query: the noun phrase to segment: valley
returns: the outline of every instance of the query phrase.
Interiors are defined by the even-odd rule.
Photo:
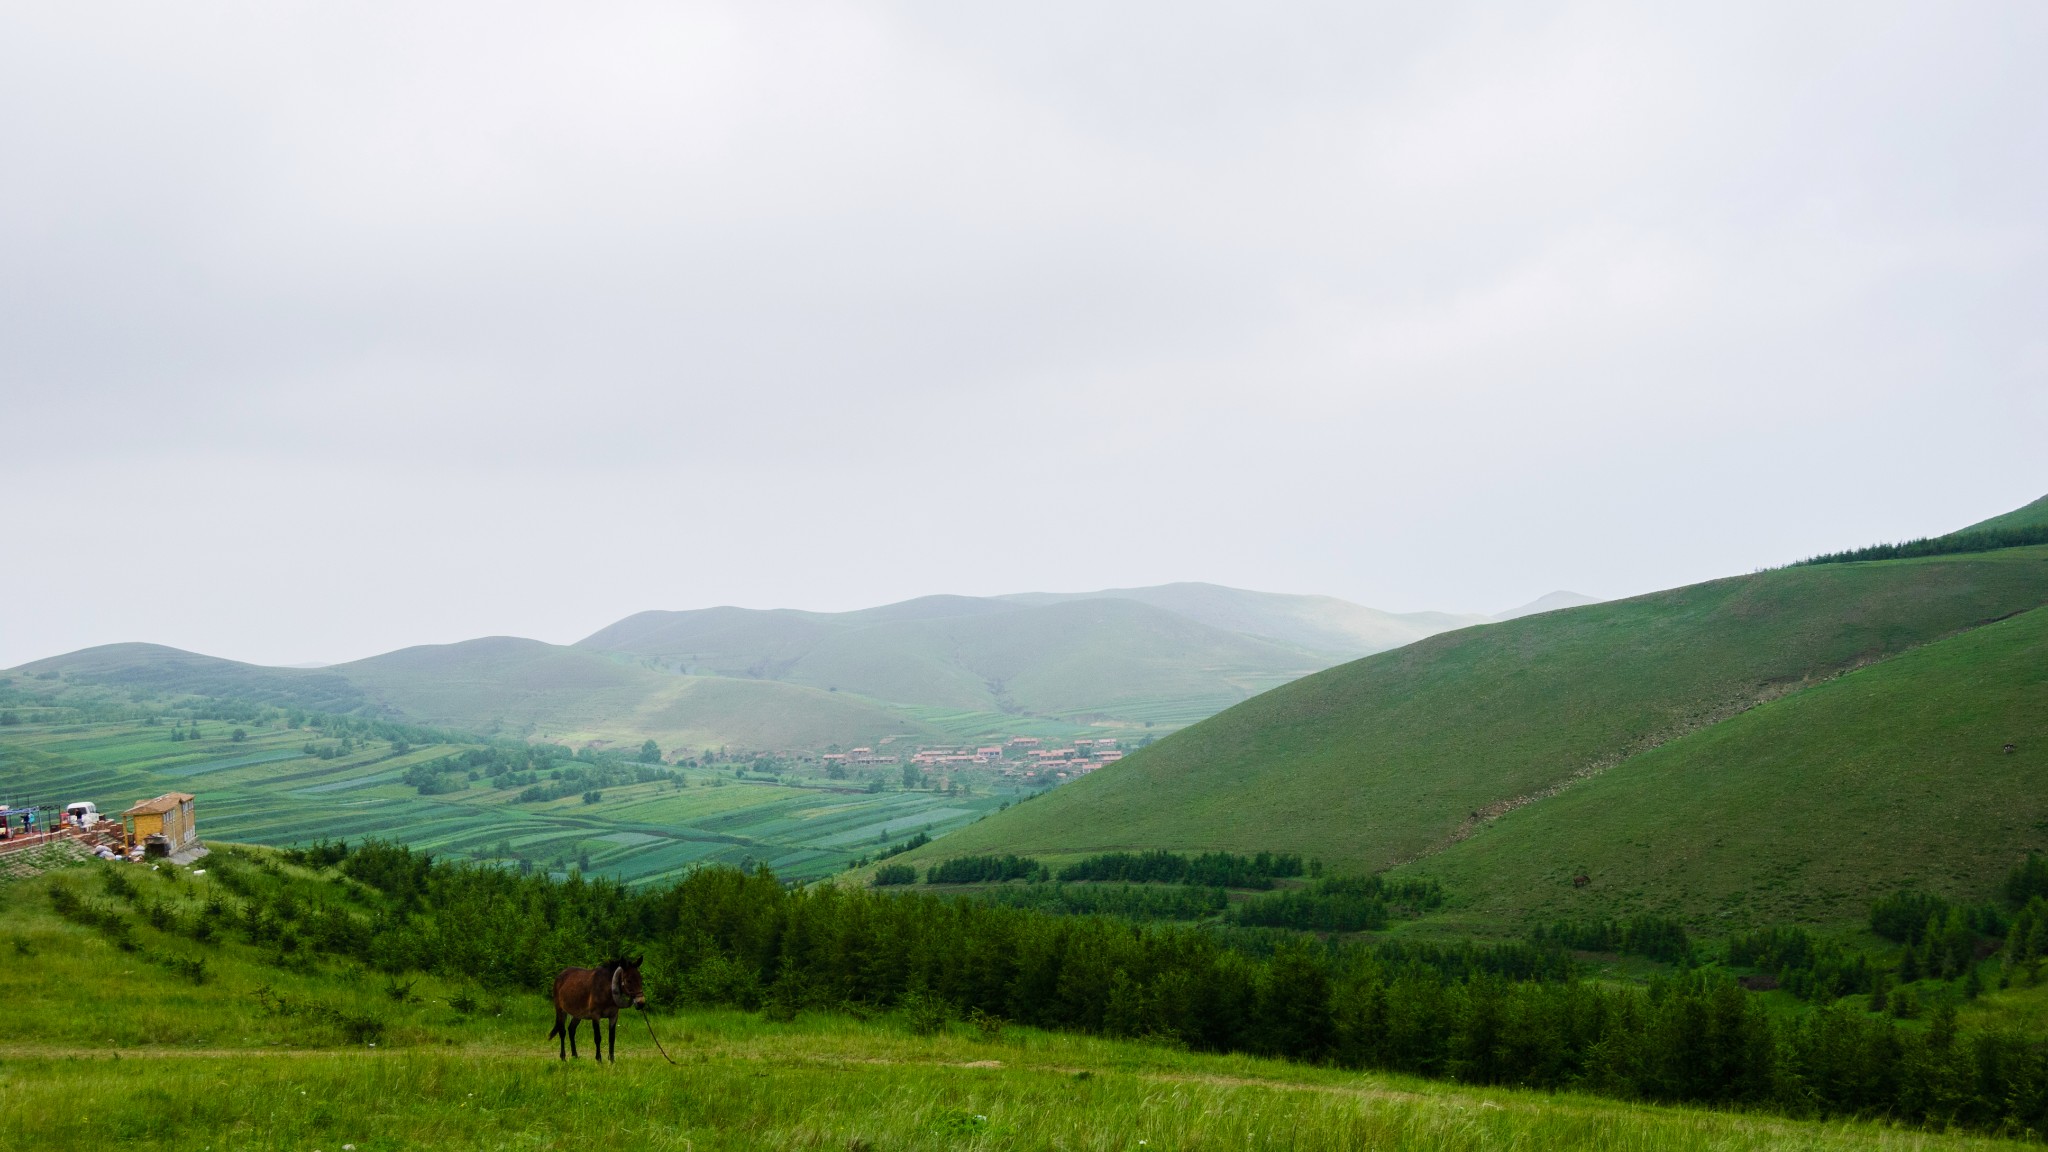
[[[140,1100],[230,1063],[286,1052],[344,1096],[387,1066],[477,1087],[405,1112],[402,1124],[474,1136],[473,1091],[528,1130],[548,1124],[518,1102],[578,1074],[519,1048],[542,1021],[534,991],[559,965],[600,954],[644,955],[657,1017],[689,1054],[680,1070],[711,1090],[737,1077],[800,1091],[853,1074],[892,1104],[814,1109],[793,1129],[745,1107],[643,1109],[648,1143],[712,1146],[760,1131],[921,1147],[1032,1146],[1051,1140],[1271,1141],[1286,1110],[1294,1145],[1692,1147],[1969,1146],[1942,1127],[2022,1135],[2042,1121],[2048,1034],[2048,546],[2028,542],[2048,503],[1874,560],[1853,553],[1601,604],[1560,595],[1486,621],[1431,618],[1411,643],[1346,661],[1304,646],[1303,601],[1360,637],[1367,624],[1315,602],[1189,588],[999,602],[937,597],[839,619],[733,610],[634,616],[572,647],[499,637],[309,670],[259,668],[143,645],[90,650],[17,668],[0,683],[0,796],[121,805],[154,792],[193,791],[212,856],[188,866],[98,863],[61,844],[12,854],[0,886],[22,971],[114,964],[113,994],[185,1005],[104,1036],[16,1040],[8,1091]],[[173,1114],[180,1134],[338,1139],[339,1113],[237,1104]],[[662,742],[695,693],[723,694],[723,733],[753,708],[757,743]],[[1172,1120],[1143,1103],[1155,1091],[1239,1111],[1229,1124]],[[634,1046],[624,1076],[647,1092],[675,1073]],[[1454,1135],[1442,1119],[1475,1108],[1527,1118]],[[129,1056],[118,1075],[76,1060],[99,1044]],[[1630,1100],[1625,1126],[1596,1119]]]
[[[861,781],[834,780],[820,766],[754,759],[691,761],[688,767],[561,761],[555,772],[587,770],[625,779],[543,800],[522,800],[524,781],[498,788],[493,777],[437,776],[428,790],[413,782],[424,769],[493,751],[491,746],[443,732],[443,742],[410,743],[361,735],[342,753],[339,738],[317,729],[228,721],[197,721],[202,738],[171,742],[169,725],[130,721],[87,721],[68,708],[14,709],[29,720],[0,729],[0,804],[37,802],[51,809],[76,800],[94,800],[103,812],[117,813],[138,800],[176,790],[199,795],[197,823],[208,840],[298,846],[328,839],[392,838],[452,858],[556,875],[579,874],[643,883],[707,864],[768,868],[798,881],[828,875],[916,834],[941,835],[1029,792],[1027,786],[990,773],[972,790],[904,787],[900,770]]]

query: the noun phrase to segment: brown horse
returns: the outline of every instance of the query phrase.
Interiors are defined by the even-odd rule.
[[[605,1043],[599,1027],[608,1019],[612,1061],[616,1062],[616,1030],[619,1011],[624,1007],[644,1008],[645,1002],[639,960],[616,959],[593,969],[569,967],[556,976],[552,991],[556,1012],[555,1025],[548,1037],[563,1037],[557,1052],[563,1060],[576,1055],[576,1032],[582,1020],[591,1020],[596,1059],[604,1061]]]

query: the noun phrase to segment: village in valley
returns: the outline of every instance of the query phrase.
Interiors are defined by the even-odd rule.
[[[1083,776],[1106,764],[1120,760],[1126,754],[1115,738],[1077,738],[1055,747],[1046,747],[1043,738],[1017,735],[1003,742],[972,747],[919,747],[906,753],[882,747],[860,747],[823,753],[819,758],[829,773],[857,767],[907,767],[939,777],[934,783],[943,788],[950,783],[950,774],[961,770],[982,769],[1000,782],[1045,787]]]

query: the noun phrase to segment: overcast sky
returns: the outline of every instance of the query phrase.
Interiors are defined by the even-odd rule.
[[[634,610],[733,604],[844,609],[931,593],[1066,590],[1187,580],[1339,596],[1388,609],[1499,610],[1560,587],[1614,597],[1785,562],[1816,551],[1944,531],[2048,493],[2048,5],[1554,5],[1089,3],[1008,5],[6,4],[0,22],[0,667],[105,641],[150,640],[258,662],[341,661],[404,645],[508,632],[566,643]]]

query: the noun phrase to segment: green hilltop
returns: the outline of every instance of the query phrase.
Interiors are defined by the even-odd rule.
[[[320,711],[351,712],[370,703],[364,691],[346,677],[326,670],[265,667],[203,655],[165,646],[145,643],[119,643],[89,648],[25,664],[11,671],[31,675],[63,676],[84,683],[103,685],[139,694],[189,695],[247,700],[251,702]]]
[[[1181,582],[1157,586],[1113,589],[1088,593],[1028,593],[1007,595],[1001,599],[1019,604],[1044,605],[1110,599],[1131,601],[1172,612],[1214,627],[1313,651],[1353,657],[1400,646],[1436,633],[1487,621],[1487,616],[1436,612],[1388,613],[1332,597],[1257,592],[1198,582]]]
[[[821,747],[833,741],[926,734],[911,718],[876,702],[773,682],[665,674],[590,651],[513,637],[493,637],[454,644],[408,648],[335,668],[380,704],[417,721],[475,731],[569,741],[654,739],[664,747],[738,746],[753,748]]]
[[[1327,666],[1340,657],[1215,626],[1190,616],[1127,598],[1091,595],[1038,604],[956,596],[932,597],[856,612],[834,614],[730,609],[638,613],[579,642],[577,648],[628,655],[678,671],[786,682],[908,706],[1073,719],[1139,721],[1194,711],[1203,716],[1280,682]]]
[[[2044,496],[2025,506],[1968,526],[1953,535],[1960,535],[1988,530],[2011,530],[2048,527],[2048,496]]]
[[[2048,603],[2048,546],[1904,560],[1795,566],[1442,634],[1293,682],[1188,728],[1092,776],[982,821],[910,856],[912,862],[988,851],[1059,857],[1123,849],[1293,850],[1346,869],[1441,876],[1460,915],[1511,923],[1540,915],[1658,909],[1700,916],[1747,905],[1818,921],[1859,917],[1872,892],[1912,882],[1981,899],[1987,862],[2047,844],[2039,608]]]

